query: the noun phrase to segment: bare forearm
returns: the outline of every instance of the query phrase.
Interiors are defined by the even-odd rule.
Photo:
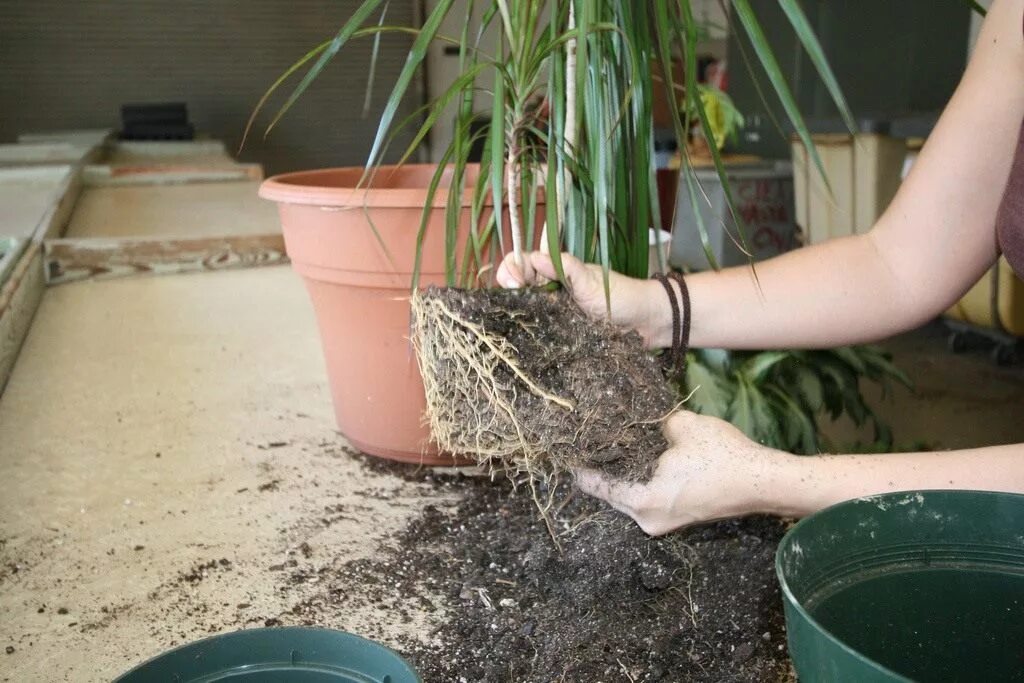
[[[833,241],[796,251],[756,265],[756,272],[749,267],[739,267],[687,276],[692,308],[691,344],[696,347],[748,349],[831,347],[880,339],[919,324],[935,314],[929,303],[916,300],[912,292],[903,291],[868,234]],[[671,337],[671,315],[665,295],[652,289],[658,333],[654,338],[657,345],[667,346]]]
[[[802,516],[839,502],[864,496],[895,491],[938,489],[972,489],[1024,493],[1024,443],[957,451],[861,455],[795,456],[787,454],[770,458],[762,471],[757,490],[758,498],[752,506],[754,510],[789,516]]]
[[[870,233],[809,247],[757,265],[757,282],[748,266],[688,277],[693,307],[691,341],[694,346],[737,348],[824,347],[875,340],[916,325],[940,313],[981,277],[996,259],[995,219],[1011,167],[1024,111],[1024,46],[1020,34],[1024,0],[995,0],[964,78],[898,193]],[[660,321],[648,338],[661,346],[671,342],[671,322]],[[659,315],[665,315],[669,305],[660,301]]]
[[[934,315],[908,292],[900,291],[898,282],[877,250],[870,236],[864,235],[829,242],[793,252],[756,265],[756,273],[748,266],[698,274],[687,279],[693,307],[691,342],[695,347],[711,347],[761,349],[784,347],[830,347],[876,340],[910,328]]]

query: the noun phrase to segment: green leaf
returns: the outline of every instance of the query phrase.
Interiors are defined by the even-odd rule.
[[[787,450],[804,454],[811,454],[819,452],[819,446],[817,438],[817,427],[813,415],[808,415],[795,401],[776,386],[769,386],[764,390],[777,400]]]
[[[692,393],[685,407],[701,414],[722,418],[726,418],[735,393],[735,388],[727,378],[722,376],[700,362],[694,354],[688,358],[686,380],[687,393]]]
[[[984,17],[987,15],[987,10],[975,0],[961,0],[966,4],[975,12]]]
[[[379,6],[383,0],[365,0],[362,4],[344,24],[326,49],[322,52],[317,60],[290,95],[267,127],[265,135],[270,132],[281,118],[291,107],[338,52]]]
[[[795,382],[795,389],[806,405],[815,413],[819,411],[823,408],[824,398],[824,390],[821,381],[817,375],[805,366],[801,365],[794,370]]]
[[[824,404],[832,419],[838,419],[845,409],[849,396],[859,396],[859,387],[856,375],[852,372],[848,366],[822,353],[811,355],[820,371],[824,384]]]
[[[567,283],[563,269],[561,258],[561,246],[559,237],[558,208],[560,201],[560,195],[558,189],[558,181],[559,175],[556,163],[548,163],[547,167],[545,191],[547,231],[546,229],[547,248],[558,279],[563,283]]]
[[[869,417],[870,411],[859,393],[848,392],[844,394],[843,404],[846,412],[857,427],[863,426]]]
[[[681,2],[683,18],[687,33],[687,39],[684,44],[686,51],[686,97],[689,104],[697,114],[701,129],[705,137],[709,142],[708,146],[729,212],[737,228],[738,239],[731,234],[723,221],[721,226],[724,233],[728,235],[740,251],[748,257],[749,261],[753,264],[752,251],[747,242],[746,235],[748,230],[744,219],[738,210],[732,187],[719,150],[714,141],[713,132],[700,91],[696,77],[697,70],[696,37],[696,25],[689,2]],[[702,192],[706,204],[708,202],[706,194]],[[747,0],[736,0],[741,3]]]
[[[364,118],[369,114],[374,86],[375,80],[378,57],[380,49],[380,41],[383,31],[377,33],[374,37],[367,83],[365,91],[364,103],[362,115]],[[390,0],[385,3],[378,23],[378,27],[383,27],[390,4]]]
[[[723,349],[699,349],[694,352],[702,364],[706,365],[714,370],[719,374],[723,375],[730,372],[733,362],[733,352]]]
[[[490,140],[491,166],[491,188],[493,208],[495,219],[495,229],[502,252],[506,250],[504,242],[503,215],[504,206],[503,181],[505,174],[505,158],[504,154],[505,134],[505,81],[502,73],[496,74],[492,108],[492,115],[489,134]]]
[[[749,383],[743,375],[736,373],[737,390],[729,409],[728,420],[752,439],[762,444],[774,442],[781,436],[778,422],[764,394],[755,386]]]
[[[913,382],[906,374],[892,363],[889,354],[883,352],[876,347],[867,346],[869,347],[862,347],[862,357],[866,364],[877,373],[879,377],[887,377],[895,379],[909,389],[913,389]]]
[[[251,113],[245,127],[239,147],[239,153],[243,149],[246,141],[257,116],[269,98],[277,89],[281,85],[296,71],[307,62],[320,54],[330,46],[332,41],[328,40],[315,47],[288,68],[263,94]]]
[[[400,104],[420,65],[426,57],[428,47],[434,39],[441,24],[455,0],[438,0],[437,4],[428,17],[413,43],[404,65],[398,77],[382,113],[376,136],[367,159],[367,168],[378,162],[382,145]],[[379,4],[380,0],[365,0],[369,3]]]
[[[797,0],[779,0],[780,6],[787,16],[795,32],[811,59],[820,77],[830,94],[847,128],[852,132],[857,131],[857,125],[846,101],[839,84],[825,56],[824,51]]]
[[[465,73],[461,74],[444,93],[431,103],[431,110],[405,150],[397,165],[403,165],[416,152],[420,144],[433,128],[448,106],[457,96],[464,96],[468,89],[489,65],[482,63],[478,63],[467,69]]]
[[[860,374],[865,374],[867,370],[866,366],[864,362],[853,347],[840,347],[832,350],[833,354],[852,368],[856,372]]]
[[[411,290],[415,291],[419,285],[423,246],[427,228],[435,196],[448,164],[452,157],[453,148],[450,144],[437,165],[429,183],[425,200],[424,210],[421,214],[420,222],[417,233],[415,250],[416,250],[411,281]]]
[[[739,371],[748,378],[752,383],[758,383],[762,381],[767,373],[780,362],[791,357],[790,351],[767,351],[755,355],[743,363]]]
[[[747,33],[751,43],[786,113],[808,153],[812,158],[826,187],[832,191],[822,162],[805,123],[772,49],[769,44],[761,26],[754,13],[748,0],[732,0],[733,6],[740,21]]]

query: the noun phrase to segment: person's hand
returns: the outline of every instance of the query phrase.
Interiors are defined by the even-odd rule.
[[[668,305],[665,295],[656,282],[631,278],[614,272],[609,273],[610,311],[605,293],[602,269],[597,264],[586,264],[564,252],[560,257],[567,287],[575,301],[586,314],[594,318],[609,319],[613,324],[636,330],[649,347],[654,346],[659,333],[659,315],[658,304]],[[508,254],[500,265],[496,275],[498,284],[506,288],[516,288],[529,285],[541,286],[558,278],[550,255],[540,252],[523,253],[523,268],[516,264],[513,254]]]
[[[594,470],[576,471],[576,485],[584,492],[602,499],[618,510],[632,517],[645,532],[651,535],[661,535],[688,525],[766,511],[762,486],[767,485],[765,479],[773,467],[782,467],[792,456],[754,443],[739,430],[723,420],[680,410],[665,421],[664,430],[670,448],[660,457],[651,480],[644,484],[611,481]]]

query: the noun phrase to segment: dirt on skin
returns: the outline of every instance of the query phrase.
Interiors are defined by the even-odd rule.
[[[510,465],[513,470],[544,474],[584,467],[599,469],[614,478],[644,481],[650,478],[654,463],[667,447],[660,424],[680,402],[677,393],[664,378],[657,359],[646,350],[638,334],[586,316],[565,292],[531,288],[516,290],[471,290],[431,288],[414,299],[415,326],[414,339],[425,384],[432,434],[445,451],[470,454],[492,465]]]
[[[556,548],[528,493],[513,491],[509,481],[467,476],[450,484],[464,493],[454,508],[429,507],[373,559],[344,563],[322,579],[323,593],[294,612],[315,622],[320,609],[342,610],[369,602],[395,605],[398,618],[405,611],[425,610],[446,614],[428,640],[405,639],[398,648],[428,682],[527,683],[621,681],[633,682],[734,681],[793,681],[786,649],[781,597],[773,570],[773,553],[785,529],[784,521],[762,516],[711,524],[651,539],[627,518],[562,483],[555,493],[556,509],[552,514],[562,550]],[[367,460],[366,466],[400,471],[401,466]]]

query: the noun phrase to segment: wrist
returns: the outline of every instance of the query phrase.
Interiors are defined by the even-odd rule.
[[[765,447],[760,447],[751,459],[753,481],[749,490],[751,511],[786,517],[801,517],[816,508],[808,496],[808,491],[814,487],[814,467],[818,460],[817,456],[800,456]]]

